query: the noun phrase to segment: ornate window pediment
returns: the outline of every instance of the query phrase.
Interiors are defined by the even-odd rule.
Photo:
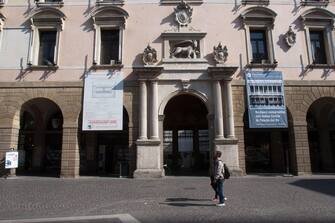
[[[257,6],[249,8],[242,12],[240,16],[244,25],[246,38],[247,58],[247,66],[253,67],[270,68],[277,66],[277,61],[275,59],[274,49],[273,42],[272,31],[274,24],[275,18],[277,14],[273,11],[269,9],[264,7]]]
[[[59,57],[59,49],[61,34],[61,32],[64,28],[64,22],[66,18],[65,14],[56,8],[52,7],[44,7],[40,8],[37,8],[32,14],[30,18],[31,24],[32,36],[30,46],[28,64],[31,68],[43,68],[54,69],[58,67]]]
[[[122,64],[122,56],[123,34],[123,30],[125,29],[126,19],[130,16],[123,8],[116,6],[99,6],[92,11],[91,16],[94,24],[95,34],[95,40],[93,64],[96,68],[107,68],[110,66],[114,67]]]
[[[332,25],[334,24],[335,16],[333,13],[327,10],[319,8],[314,8],[308,10],[303,13],[302,12],[301,18],[305,26],[306,25],[314,25],[312,24],[321,25]]]
[[[277,15],[275,12],[267,8],[263,7],[251,7],[241,13],[241,17],[244,23],[247,24],[253,24],[257,23],[270,24],[272,25],[274,22],[275,18]]]

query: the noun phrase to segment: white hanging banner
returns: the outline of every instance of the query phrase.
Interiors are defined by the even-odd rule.
[[[18,166],[18,152],[6,152],[5,163],[5,169],[17,168]]]
[[[112,72],[105,72],[89,73],[85,79],[84,90],[83,120],[83,124],[82,129],[87,131],[108,130],[122,130],[123,126],[123,77],[122,73],[118,71]]]

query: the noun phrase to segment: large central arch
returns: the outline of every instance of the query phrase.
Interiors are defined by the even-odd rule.
[[[210,140],[208,128],[208,118],[207,120],[208,111],[207,107],[203,99],[191,94],[180,93],[175,95],[169,99],[164,108],[163,137],[163,153],[165,168],[165,175],[206,175],[208,174],[210,155]]]

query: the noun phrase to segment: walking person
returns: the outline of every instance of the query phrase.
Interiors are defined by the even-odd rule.
[[[214,178],[215,174],[214,169],[214,164],[210,166],[210,184],[215,193],[214,198],[213,196],[212,201],[216,201],[214,202],[218,201],[217,185],[215,180]]]
[[[224,164],[222,160],[220,159],[221,155],[221,152],[217,150],[214,156],[215,163],[214,164],[214,171],[215,175],[214,176],[214,180],[216,184],[216,191],[218,195],[219,199],[219,203],[215,205],[220,207],[225,206],[225,200],[226,200],[224,196]]]

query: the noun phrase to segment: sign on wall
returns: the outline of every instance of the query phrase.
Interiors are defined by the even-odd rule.
[[[123,77],[122,73],[118,71],[113,72],[95,73],[89,73],[85,79],[84,90],[83,120],[83,124],[82,129],[94,131],[99,130],[122,130],[123,124]]]
[[[14,152],[6,152],[5,163],[5,169],[17,168],[18,166],[18,152],[12,151]]]
[[[249,126],[251,128],[287,128],[288,126],[286,110],[284,91],[284,86],[282,77],[282,73],[277,71],[261,72],[254,72],[247,72],[246,75],[247,100],[248,104]]]

